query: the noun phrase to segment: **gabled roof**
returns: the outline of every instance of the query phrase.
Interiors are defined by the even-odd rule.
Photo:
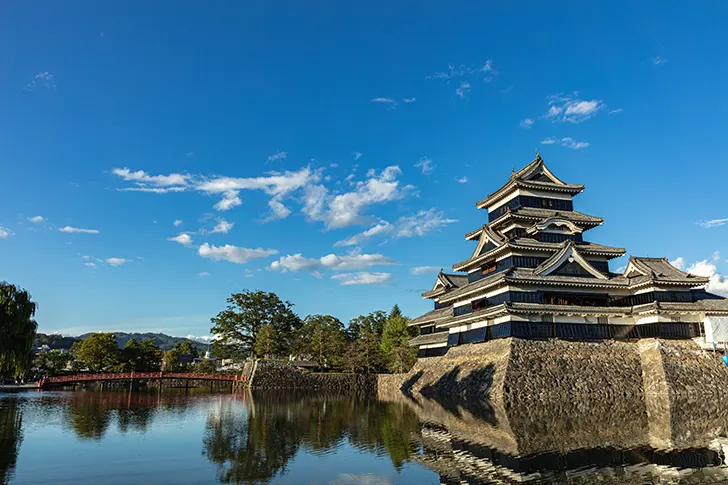
[[[544,231],[551,227],[556,227],[563,228],[570,234],[579,234],[583,232],[583,229],[571,221],[566,218],[558,216],[550,216],[534,224],[525,231],[529,234],[533,234]]]
[[[487,236],[490,241],[494,242],[494,244],[499,245],[506,241],[507,238],[495,230],[487,224],[485,224],[479,228],[466,234],[465,236],[466,240],[473,240],[480,239],[483,235]]]
[[[433,298],[445,293],[454,288],[457,288],[468,283],[467,275],[449,274],[444,273],[442,269],[441,269],[437,276],[436,281],[432,289],[421,294],[425,298]]]
[[[439,309],[433,310],[422,315],[416,318],[409,321],[407,325],[414,326],[418,326],[436,322],[446,319],[452,316],[453,312],[452,307],[445,307]]]
[[[578,264],[588,273],[599,279],[608,279],[605,275],[595,268],[583,257],[575,244],[571,240],[562,244],[562,249],[554,253],[552,256],[535,268],[534,273],[539,276],[546,276],[556,271],[565,264],[572,263]]]
[[[652,258],[631,256],[626,269],[624,272],[624,276],[632,281],[642,279],[656,283],[685,282],[691,283],[695,286],[709,283],[709,278],[698,276],[682,271],[670,264],[667,258]]]
[[[484,199],[476,203],[476,207],[483,208],[490,206],[509,193],[515,188],[519,187],[550,191],[563,192],[573,194],[577,194],[584,190],[584,186],[580,184],[567,184],[554,175],[546,166],[542,158],[537,154],[536,158],[530,163],[517,172],[512,173],[509,181],[496,191],[488,196]]]
[[[477,252],[469,258],[453,265],[453,271],[467,271],[475,265],[483,262],[507,250],[516,251],[526,251],[557,252],[562,249],[564,243],[543,242],[530,238],[516,238],[506,242],[502,245],[492,249],[486,253],[478,254]],[[625,252],[624,248],[612,247],[589,242],[576,244],[581,253],[596,256],[605,256],[610,259],[622,256]]]
[[[500,217],[489,223],[488,226],[494,229],[502,224],[511,220],[518,220],[531,221],[535,223],[551,217],[568,220],[580,226],[587,227],[594,227],[603,223],[603,218],[592,216],[576,211],[559,211],[551,209],[533,208],[528,208],[522,207],[513,211],[508,211]]]

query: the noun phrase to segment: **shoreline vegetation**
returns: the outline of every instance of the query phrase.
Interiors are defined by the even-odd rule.
[[[346,325],[334,316],[317,314],[302,318],[293,311],[293,303],[281,300],[276,293],[246,289],[227,298],[227,307],[211,319],[210,333],[216,336],[210,346],[184,338],[152,333],[103,332],[86,334],[76,337],[37,333],[38,325],[34,318],[37,304],[26,290],[7,282],[0,282],[0,384],[33,381],[42,377],[84,372],[104,373],[168,371],[172,372],[191,371],[202,373],[217,373],[216,361],[221,360],[239,365],[252,359],[288,362],[319,372],[364,374],[395,373],[407,372],[417,360],[416,350],[407,343],[417,334],[396,304],[388,313],[380,310],[351,319]]]

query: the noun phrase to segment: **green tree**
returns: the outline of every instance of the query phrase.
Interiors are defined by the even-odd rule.
[[[169,372],[173,372],[181,370],[182,365],[179,361],[179,352],[174,349],[164,352],[163,357],[162,369]]]
[[[21,376],[32,365],[32,350],[37,328],[37,324],[34,318],[37,306],[27,291],[4,281],[0,283],[0,375],[8,375]]]
[[[353,343],[345,354],[347,362],[347,369],[356,372],[374,373],[379,371],[383,366],[383,356],[381,350],[381,338],[385,328],[387,320],[386,312],[381,311],[376,311],[367,315],[363,315],[350,320],[347,330],[349,338]]]
[[[162,353],[156,344],[154,339],[149,339],[142,342],[138,342],[133,337],[127,341],[122,353],[123,365],[123,371],[148,372],[158,371],[161,367]]]
[[[412,366],[416,360],[418,351],[407,343],[413,337],[415,333],[412,328],[408,326],[408,318],[401,316],[395,316],[388,319],[382,338],[381,348],[386,358],[388,367],[391,372],[400,373],[408,371]]]
[[[298,349],[300,353],[307,353],[313,356],[321,367],[339,367],[342,363],[342,359],[346,337],[343,324],[341,321],[330,315],[309,315],[304,319],[303,324],[298,334]]]
[[[76,359],[82,362],[93,372],[113,371],[116,366],[120,364],[121,360],[121,354],[114,333],[96,333],[88,336],[84,341],[79,344],[74,344],[74,354]]]
[[[396,303],[391,310],[388,317],[390,320],[397,317],[404,317],[398,305]]]
[[[214,361],[205,359],[195,364],[194,368],[195,372],[206,374],[214,374],[216,371],[216,367]]]
[[[36,356],[34,363],[34,367],[39,372],[47,376],[54,376],[58,375],[64,371],[69,363],[73,360],[73,356],[68,353],[61,352],[57,350],[52,350],[46,353],[41,353]]]
[[[234,294],[227,299],[228,307],[211,320],[212,324],[211,333],[217,337],[213,345],[213,351],[215,355],[224,358],[241,358],[253,352],[257,335],[263,325],[272,325],[276,330],[282,352],[288,350],[293,332],[301,326],[300,318],[292,310],[293,305],[289,302],[281,300],[276,294],[271,292],[245,290],[241,293]]]
[[[255,352],[258,357],[263,357],[270,359],[272,355],[276,354],[279,346],[277,332],[274,326],[269,324],[265,324],[260,329],[257,335],[255,343]]]
[[[199,357],[199,353],[198,349],[196,345],[190,341],[184,341],[176,344],[173,348],[177,350],[179,354],[186,355],[192,355],[194,358]]]

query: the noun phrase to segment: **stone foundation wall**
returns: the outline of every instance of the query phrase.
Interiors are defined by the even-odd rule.
[[[312,390],[328,392],[351,394],[364,394],[376,396],[377,390],[377,375],[320,373],[311,373],[287,364],[278,362],[262,360],[258,361],[249,385],[253,389],[289,389]]]

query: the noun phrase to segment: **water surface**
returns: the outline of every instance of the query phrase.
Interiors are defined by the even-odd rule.
[[[394,396],[388,402],[343,396],[302,395],[292,392],[213,394],[171,389],[160,392],[129,392],[89,391],[0,394],[0,483],[20,484],[141,483],[218,484],[404,484],[577,483],[728,483],[728,469],[724,464],[728,418],[718,405],[697,404],[685,412],[653,416],[620,408],[609,415],[584,403],[545,404],[506,409],[441,402],[420,397]]]

